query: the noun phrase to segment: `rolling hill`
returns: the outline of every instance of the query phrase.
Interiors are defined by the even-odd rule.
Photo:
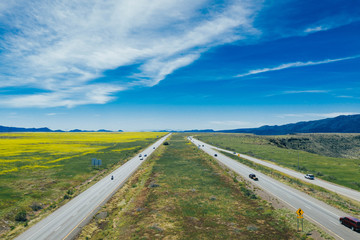
[[[280,135],[296,133],[360,133],[360,113],[355,115],[343,115],[333,118],[321,119],[323,120],[305,121],[301,122],[282,125],[269,126],[267,125],[257,128],[248,128],[243,129],[223,130],[217,132],[238,133],[251,133],[259,135]]]

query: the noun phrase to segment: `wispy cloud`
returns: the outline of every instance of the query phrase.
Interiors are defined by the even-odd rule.
[[[324,31],[328,30],[330,28],[323,26],[316,26],[318,27],[313,27],[305,29],[304,32],[307,33],[311,33],[315,32]]]
[[[340,98],[356,98],[354,96],[344,95],[340,95],[336,97]]]
[[[235,77],[243,77],[251,75],[254,75],[267,72],[276,71],[277,71],[290,68],[301,67],[316,65],[325,64],[342,61],[348,60],[355,59],[360,57],[360,55],[354,55],[356,56],[344,57],[346,58],[328,59],[320,61],[297,62],[281,64],[275,67],[251,70],[246,73],[236,75]]]
[[[266,97],[269,97],[282,95],[297,94],[309,93],[314,94],[318,94],[318,93],[320,94],[332,92],[329,90],[292,90],[290,91],[284,91],[277,93],[266,95]]]
[[[102,1],[90,0],[70,1],[66,0],[54,1],[38,0],[40,1],[20,1],[16,4],[8,5],[0,4],[0,20],[8,31],[0,38],[0,76],[1,80],[0,87],[38,88],[47,91],[43,94],[3,96],[0,104],[15,107],[40,107],[73,106],[92,103],[97,104],[111,101],[116,92],[125,90],[136,85],[145,86],[153,86],[178,69],[194,62],[205,51],[214,46],[235,41],[250,35],[257,35],[258,31],[252,27],[252,22],[259,5],[257,1],[229,1],[221,5],[212,5],[211,1],[201,0],[196,1],[190,0],[175,1],[159,0],[150,1],[142,0],[119,0]],[[133,64],[139,65],[138,71],[111,83],[92,83],[92,80],[102,77],[105,71]]]
[[[300,90],[296,91],[284,91],[283,94],[291,94],[306,93],[327,93],[330,91],[326,90]]]

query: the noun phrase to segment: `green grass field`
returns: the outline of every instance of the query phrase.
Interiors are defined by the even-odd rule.
[[[280,218],[267,203],[259,199],[247,187],[245,183],[236,179],[219,166],[215,160],[199,150],[185,139],[185,135],[176,134],[171,137],[169,146],[163,146],[157,150],[159,154],[148,159],[143,167],[129,182],[102,210],[110,215],[104,219],[95,218],[81,233],[79,239],[303,239],[307,238],[290,227],[289,219],[284,215]]]
[[[12,134],[0,134],[1,151],[0,156],[0,235],[19,225],[22,221],[15,221],[16,216],[24,210],[28,220],[34,219],[41,213],[51,210],[74,196],[91,184],[89,180],[104,173],[117,165],[121,165],[140,150],[157,140],[157,136],[162,137],[165,133],[16,133]],[[102,159],[102,165],[99,169],[91,166],[91,158]]]
[[[304,151],[277,147],[268,141],[267,137],[244,134],[237,134],[205,133],[203,134],[194,134],[193,136],[207,143],[230,150],[256,157],[265,160],[267,160],[279,165],[296,170],[298,165],[298,158],[299,160],[300,171],[304,173],[313,173],[316,177],[348,187],[356,190],[360,190],[360,159],[353,159],[329,157]]]

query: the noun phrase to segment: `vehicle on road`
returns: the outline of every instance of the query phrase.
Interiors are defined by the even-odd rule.
[[[147,157],[147,154],[144,154],[144,157]]]
[[[249,178],[254,179],[252,180],[258,181],[258,179],[255,174],[249,174]]]
[[[113,178],[115,177],[111,176],[111,180],[115,179]]]
[[[307,174],[306,173],[305,178],[310,180],[314,180],[314,175],[312,174]]]
[[[236,155],[236,152],[234,152],[232,153]]]
[[[140,158],[140,160],[143,160],[145,158]]]
[[[340,217],[340,223],[350,228],[354,231],[360,231],[360,220],[354,217]]]
[[[215,157],[217,157],[217,154],[214,154]]]
[[[142,157],[142,154],[140,154],[139,157]]]
[[[155,147],[152,148],[155,149]]]

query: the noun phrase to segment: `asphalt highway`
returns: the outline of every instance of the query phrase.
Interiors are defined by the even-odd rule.
[[[294,215],[300,207],[304,212],[304,217],[320,226],[337,239],[351,240],[356,239],[360,239],[360,233],[355,232],[340,224],[339,219],[340,216],[347,216],[349,215],[324,203],[302,192],[292,188],[282,183],[244,165],[220,153],[212,148],[212,146],[191,137],[191,142],[223,164],[236,173],[247,179],[250,173],[254,173],[259,179],[259,181],[248,180],[252,181],[257,186],[290,206],[294,211]]]
[[[72,239],[100,208],[126,181],[155,150],[158,146],[162,144],[169,135],[166,135],[150,146],[143,151],[141,153],[143,160],[137,155],[117,169],[64,205],[16,238],[16,240],[49,240]],[[111,176],[114,176],[114,180],[111,180]],[[143,157],[146,153],[147,157]]]
[[[314,180],[310,180],[305,178],[303,173],[298,172],[284,167],[282,167],[272,163],[246,155],[240,153],[236,153],[234,154],[234,152],[217,147],[211,145],[203,142],[199,140],[197,140],[201,146],[203,145],[217,150],[226,152],[239,156],[242,158],[249,160],[262,165],[276,170],[282,172],[286,174],[304,181],[306,181],[312,184],[317,185],[326,189],[360,202],[360,192],[349,188],[332,183],[316,178]]]

